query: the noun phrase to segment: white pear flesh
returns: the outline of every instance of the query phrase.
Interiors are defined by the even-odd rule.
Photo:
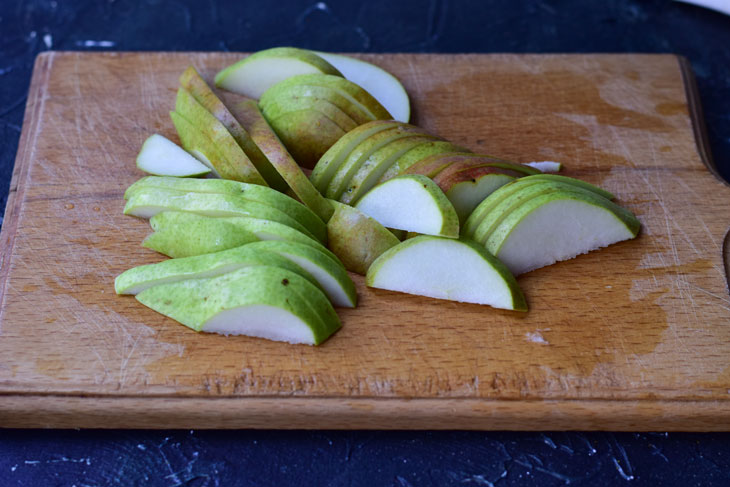
[[[561,261],[570,259],[584,253],[622,241],[634,238],[639,231],[639,222],[629,212],[618,207],[608,200],[600,201],[598,197],[588,198],[577,193],[564,192],[546,194],[535,198],[514,211],[494,230],[486,243],[486,248],[504,262],[513,274],[517,275]]]
[[[523,163],[526,166],[528,166],[538,170],[544,173],[556,173],[561,171],[562,167],[562,163],[553,161],[538,161],[534,162]]]
[[[314,52],[341,72],[345,78],[361,86],[380,102],[397,121],[408,122],[410,118],[410,104],[408,95],[404,87],[397,78],[380,67],[364,61],[347,56],[323,52]]]
[[[495,173],[490,173],[473,180],[460,182],[452,186],[445,194],[454,207],[461,223],[465,222],[474,209],[487,197],[499,188],[514,180],[515,178],[507,175]]]
[[[504,309],[526,311],[527,307],[524,297],[514,278],[501,262],[476,243],[466,240],[458,240],[427,236],[419,236],[407,240],[383,253],[371,266],[366,275],[366,284],[371,287],[448,300],[486,305]]]
[[[459,221],[456,211],[450,201],[434,181],[424,175],[403,175],[392,179],[375,187],[362,197],[354,207],[371,217],[387,228],[391,228],[424,234],[457,238],[459,233]]]
[[[211,168],[197,159],[178,145],[161,135],[153,134],[144,142],[136,160],[136,164],[139,169],[147,173],[160,176],[167,176],[184,177],[205,175],[211,172]]]
[[[340,72],[328,62],[313,52],[296,48],[281,47],[269,49],[257,52],[219,72],[215,78],[216,86],[257,100],[271,86],[292,76],[304,74],[326,74],[341,76]]]

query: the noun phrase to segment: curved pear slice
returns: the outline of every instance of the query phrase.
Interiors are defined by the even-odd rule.
[[[547,193],[531,199],[512,212],[492,233],[486,243],[486,248],[500,259],[516,275],[574,257],[581,254],[625,240],[634,238],[639,231],[640,223],[630,212],[599,196],[583,191],[570,190]]]
[[[188,192],[222,194],[237,196],[273,207],[287,214],[306,227],[308,231],[314,235],[321,241],[326,241],[326,224],[306,206],[290,197],[268,187],[229,180],[217,179],[185,179],[169,177],[157,177],[149,176],[141,179],[132,184],[126,191],[124,196],[127,200],[135,193],[144,189],[148,191],[152,188],[168,189],[183,192]]]
[[[220,99],[208,85],[193,66],[189,66],[179,78],[180,85],[189,91],[192,96],[207,110],[224,125],[248,157],[257,170],[270,186],[284,193],[288,188],[287,184],[271,164],[247,132]]]
[[[331,205],[314,186],[284,146],[261,113],[255,101],[251,99],[229,95],[224,98],[229,103],[232,112],[249,133],[252,139],[265,155],[290,187],[296,196],[319,217],[325,223],[329,220],[334,210]]]
[[[178,177],[199,176],[211,172],[210,168],[198,160],[176,144],[163,136],[158,134],[153,134],[145,140],[137,157],[136,164],[139,169],[150,174],[165,176],[174,176]]]
[[[397,140],[404,138],[430,135],[421,128],[407,124],[399,124],[388,130],[376,133],[362,141],[347,157],[334,175],[327,188],[326,197],[338,200],[346,189],[352,178],[377,150]]]
[[[297,274],[277,267],[258,266],[245,268],[219,276],[205,279],[194,279],[156,286],[137,294],[136,299],[146,306],[187,326],[196,331],[212,332],[227,335],[245,335],[273,340],[314,345],[319,345],[342,326],[329,302],[319,289]]]
[[[477,244],[467,240],[458,240],[427,236],[419,236],[407,240],[382,254],[372,265],[367,273],[366,284],[371,287],[448,300],[487,305],[497,308],[521,311],[527,311],[526,301],[515,279],[504,264]]]
[[[364,275],[371,264],[375,259],[388,249],[400,243],[396,236],[375,220],[353,207],[331,200],[335,209],[334,213],[327,225],[329,246],[331,251],[338,257],[347,270]]]
[[[310,236],[316,238],[307,228],[287,214],[273,207],[240,197],[226,194],[202,193],[192,193],[159,188],[149,188],[136,191],[127,202],[124,209],[124,214],[145,218],[150,218],[160,212],[167,211],[182,211],[206,216],[219,217],[248,216],[276,221],[289,226]]]
[[[441,189],[428,177],[420,175],[404,175],[392,179],[375,187],[359,200],[355,207],[367,215],[373,218],[386,227],[415,232],[422,234],[458,238],[459,232],[459,219],[453,206]]]
[[[161,212],[151,218],[150,223],[154,232],[144,239],[142,246],[174,258],[190,257],[229,249],[260,240],[257,236],[252,232],[221,219],[201,217],[197,215],[178,212]]]
[[[468,149],[459,146],[447,141],[439,140],[427,143],[413,148],[402,156],[382,175],[378,182],[381,183],[401,174],[404,174],[409,167],[418,162],[424,159],[438,154],[459,153],[469,153]]]
[[[244,247],[274,253],[288,259],[299,266],[312,276],[328,297],[334,306],[355,308],[357,304],[357,295],[354,283],[347,273],[344,267],[339,261],[332,258],[328,255],[310,246],[292,242],[270,240],[252,243]]]
[[[448,188],[445,192],[446,196],[452,204],[459,218],[459,222],[463,224],[476,207],[487,197],[499,188],[515,180],[515,177],[492,170],[487,170],[495,168],[478,168],[471,170],[466,170],[459,173],[452,179],[438,182],[441,189]]]
[[[318,281],[308,272],[290,259],[276,253],[250,247],[249,244],[217,252],[181,258],[175,258],[153,264],[136,267],[128,270],[118,276],[115,280],[115,290],[117,294],[128,294],[135,295],[153,286],[191,279],[208,278],[234,271],[240,268],[265,265],[277,267],[297,273],[319,287]]]
[[[359,59],[336,54],[314,51],[320,56],[340,71],[345,78],[352,81],[362,87],[377,99],[395,120],[408,123],[410,116],[410,105],[407,92],[397,78],[380,67]]]
[[[310,180],[320,193],[324,194],[330,182],[341,165],[351,152],[363,141],[369,137],[377,133],[397,126],[399,122],[379,120],[376,120],[371,122],[361,125],[349,132],[339,139],[320,159],[315,166],[310,176]]]
[[[304,98],[325,100],[331,103],[348,115],[357,125],[363,124],[374,120],[372,113],[363,109],[360,105],[355,104],[334,88],[323,86],[318,86],[299,84],[288,81],[284,81],[276,85],[264,93],[259,101],[259,106],[263,112],[266,112],[270,105],[278,100],[286,98],[305,99]]]
[[[324,153],[345,134],[344,130],[331,119],[323,113],[313,109],[305,109],[284,113],[276,119],[266,119],[274,131],[300,166],[313,168]]]
[[[614,198],[613,194],[589,183],[573,178],[551,174],[537,174],[520,178],[498,189],[478,205],[469,216],[462,229],[461,234],[467,236],[472,237],[475,233],[488,213],[498,204],[513,194],[522,190],[522,188],[545,182],[554,182],[572,185],[591,192],[610,200]]]
[[[273,120],[286,113],[303,110],[314,110],[321,113],[334,122],[346,133],[359,125],[344,111],[335,104],[325,99],[313,97],[299,97],[279,96],[265,105],[260,103],[263,115],[269,120]]]
[[[268,88],[277,83],[296,75],[317,73],[338,76],[342,76],[338,70],[318,55],[306,50],[289,47],[278,47],[257,52],[220,71],[215,78],[215,83],[218,87],[256,99],[260,97]]]
[[[382,147],[372,154],[363,164],[350,180],[346,189],[342,194],[339,200],[343,203],[353,205],[365,194],[375,186],[377,182],[387,169],[391,166],[404,154],[419,145],[438,139],[436,136],[426,135],[398,139]]]

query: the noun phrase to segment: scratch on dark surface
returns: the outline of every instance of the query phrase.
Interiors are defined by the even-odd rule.
[[[444,31],[445,21],[448,8],[448,0],[432,0],[429,5],[427,36],[426,45],[433,45],[440,39],[443,31]]]
[[[654,455],[658,456],[664,460],[665,462],[669,463],[669,461],[667,457],[662,453],[662,450],[652,443],[650,443],[649,446],[650,447],[652,451],[652,455]]]

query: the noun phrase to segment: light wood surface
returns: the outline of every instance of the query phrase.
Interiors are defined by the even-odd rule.
[[[730,188],[712,175],[699,154],[683,79],[682,61],[670,55],[363,55],[401,78],[413,102],[414,123],[473,150],[524,162],[550,160],[563,162],[566,175],[582,178],[613,192],[643,223],[639,238],[519,277],[531,311],[521,314],[364,288],[361,277],[356,277],[361,304],[356,310],[339,310],[344,328],[319,348],[195,333],[113,291],[114,276],[131,267],[163,259],[139,244],[150,231],[146,222],[122,215],[124,189],[142,175],[133,163],[142,141],[154,131],[177,140],[167,112],[173,108],[178,75],[192,62],[208,79],[240,55],[225,53],[46,53],[37,59],[2,234],[0,330],[0,426],[23,427],[370,428],[730,430],[730,306],[722,248],[730,223]]]

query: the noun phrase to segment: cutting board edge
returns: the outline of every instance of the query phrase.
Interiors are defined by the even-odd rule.
[[[522,401],[471,399],[421,399],[277,398],[174,398],[154,399],[33,395],[0,396],[0,428],[31,428],[224,429],[281,429],[302,430],[311,429],[461,430],[520,430],[543,431],[553,430],[634,431],[730,431],[730,409],[725,401],[658,401],[594,400],[554,401],[546,400]]]

